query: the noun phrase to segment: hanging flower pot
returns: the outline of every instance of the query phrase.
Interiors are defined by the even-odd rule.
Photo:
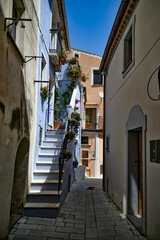
[[[66,64],[65,63],[65,61],[64,57],[60,57],[61,66],[62,65]]]
[[[78,110],[80,108],[75,106],[74,109],[74,111]]]
[[[48,87],[41,87],[41,92],[43,99],[45,99],[46,100],[49,96],[50,98],[49,93]]]
[[[64,65],[67,61],[67,55],[66,54],[63,50],[59,52],[59,56],[61,64],[62,65]]]

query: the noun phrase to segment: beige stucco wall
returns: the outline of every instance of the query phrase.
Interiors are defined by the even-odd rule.
[[[9,0],[5,1],[1,0],[0,3],[0,62],[1,63],[0,70],[0,107],[1,105],[0,114],[0,192],[1,190],[0,199],[0,239],[3,239],[7,235],[9,223],[12,191],[13,182],[15,166],[15,160],[17,151],[19,144],[24,137],[28,138],[32,151],[34,135],[35,111],[36,87],[34,83],[37,73],[37,64],[35,60],[26,64],[23,63],[13,43],[7,35],[8,28],[4,33],[4,17],[12,17],[12,5],[13,1]],[[26,29],[22,29],[18,24],[17,29],[18,29],[17,34],[16,43],[21,53],[22,57],[28,56],[37,55],[37,44],[38,32],[36,12],[31,1],[24,1],[25,7],[25,11],[22,17],[27,18],[32,18],[33,21],[24,23]]]
[[[150,100],[147,94],[147,83],[151,74],[159,66],[160,44],[160,32],[159,28],[160,20],[159,16],[160,8],[160,2],[156,0],[150,1],[140,0],[129,22],[126,30],[121,39],[110,64],[106,82],[106,120],[106,134],[110,133],[110,152],[106,154],[106,171],[105,185],[107,188],[107,177],[108,179],[108,187],[109,193],[119,207],[125,212],[126,186],[127,162],[127,141],[125,127],[130,111],[133,106],[138,104],[141,108],[143,112],[147,117],[146,146],[146,194],[147,234],[148,239],[159,239],[160,231],[159,227],[160,217],[160,204],[159,206],[160,196],[159,186],[160,178],[160,164],[150,162],[150,149],[149,141],[160,139],[160,126],[159,122],[160,116],[160,101],[155,102]],[[124,78],[122,74],[123,68],[123,44],[124,36],[130,26],[134,14],[136,16],[135,27],[135,64],[133,67]],[[153,83],[154,87],[151,90],[151,94],[158,96],[158,85],[155,79]]]
[[[76,49],[73,48],[68,56],[68,60],[76,55],[74,54],[78,54],[79,56],[78,60],[81,67],[82,71],[87,77],[88,78],[86,82],[82,82],[82,86],[86,87],[86,97],[85,108],[89,108],[89,107],[98,109],[97,110],[97,116],[103,117],[103,100],[104,99],[99,96],[99,92],[103,92],[103,85],[92,85],[92,77],[93,69],[99,69],[99,66],[101,61],[101,57],[91,53],[89,53]],[[92,133],[86,132],[88,133],[82,132],[82,136],[88,136],[89,138],[89,145],[86,147],[89,151],[89,162],[88,166],[86,170],[87,175],[91,177],[95,177],[95,161],[98,161],[97,174],[98,177],[102,177],[102,174],[100,174],[100,165],[102,164],[103,160],[103,156],[102,152],[103,146],[103,139],[98,137],[100,136],[98,134],[97,137],[97,145],[96,142],[96,133],[90,132]],[[86,128],[85,127],[85,114],[84,105],[83,103],[82,112],[82,129]],[[90,154],[93,150],[95,153],[95,157],[91,158]],[[83,144],[81,147],[81,152],[86,149],[86,148]],[[97,158],[96,155],[96,151],[98,151]],[[96,150],[96,145],[98,148],[98,150]],[[84,97],[83,100],[84,102]]]

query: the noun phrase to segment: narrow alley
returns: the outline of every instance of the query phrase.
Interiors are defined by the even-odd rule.
[[[33,239],[50,240],[54,239],[57,240],[62,239],[89,240],[93,239],[106,240],[143,240],[147,239],[143,237],[127,219],[122,217],[121,213],[113,203],[102,190],[102,179],[97,179],[89,178],[87,179],[78,181],[78,182],[73,184],[71,190],[68,194],[63,205],[61,210],[57,218],[51,218],[21,217],[11,230],[8,237],[8,240],[15,239],[13,240],[20,239],[26,240],[25,239],[31,240]]]

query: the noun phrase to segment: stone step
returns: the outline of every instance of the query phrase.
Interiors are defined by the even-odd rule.
[[[48,180],[58,180],[59,178],[59,170],[35,170],[33,173],[33,177],[34,181],[37,180],[45,180],[43,181]],[[64,172],[63,170],[62,175]]]
[[[24,206],[24,208],[59,208],[60,204],[61,203],[26,203]]]
[[[29,192],[27,196],[28,202],[29,203],[55,203],[59,202],[61,193],[61,191],[57,192],[59,191],[53,190],[34,190],[33,192],[33,190]]]
[[[49,146],[41,146],[39,149],[39,153],[42,154],[56,154],[54,155],[60,154],[61,148],[62,147],[58,147],[52,146],[53,147]]]
[[[58,162],[59,160],[59,154],[44,153],[39,153],[38,158],[39,161],[43,161]]]
[[[44,161],[37,161],[36,164],[36,169],[39,170],[57,170],[58,172],[59,168],[59,162]]]
[[[65,134],[46,134],[45,139],[46,140],[51,140],[58,141],[62,141],[63,139],[63,135]]]
[[[58,203],[39,202],[35,203],[27,203],[24,205],[24,209],[23,214],[24,216],[28,216],[41,217],[54,218],[58,215],[59,209],[60,204]]]
[[[52,148],[52,146],[57,147],[61,147],[63,142],[62,140],[45,140],[42,142],[42,146],[45,146],[43,147],[47,146],[51,146]]]
[[[37,191],[48,190],[56,190],[57,192],[58,188],[59,181],[58,179],[56,180],[36,180],[32,181],[31,186],[31,191],[35,191],[39,190]],[[63,180],[61,180],[61,184],[63,183]],[[59,186],[61,187],[63,185]]]
[[[35,191],[31,191],[27,194],[30,195],[60,195],[61,193],[61,191],[57,192],[59,191],[52,191],[50,190],[46,191],[48,190],[42,191],[37,190]]]

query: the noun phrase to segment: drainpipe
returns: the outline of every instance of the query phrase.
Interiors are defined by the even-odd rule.
[[[106,107],[106,103],[105,101],[106,95],[105,90],[106,92],[106,83],[107,77],[106,77],[108,73],[109,72],[104,72],[100,73],[103,75],[104,84],[103,87],[104,85],[103,91],[104,89],[104,96],[103,111],[103,176],[102,189],[105,190],[106,190],[105,187],[105,175],[106,177],[105,170],[105,150],[106,152],[105,145],[105,134],[106,130],[105,132],[106,127],[105,120],[106,119],[105,115],[106,111],[105,112]]]

